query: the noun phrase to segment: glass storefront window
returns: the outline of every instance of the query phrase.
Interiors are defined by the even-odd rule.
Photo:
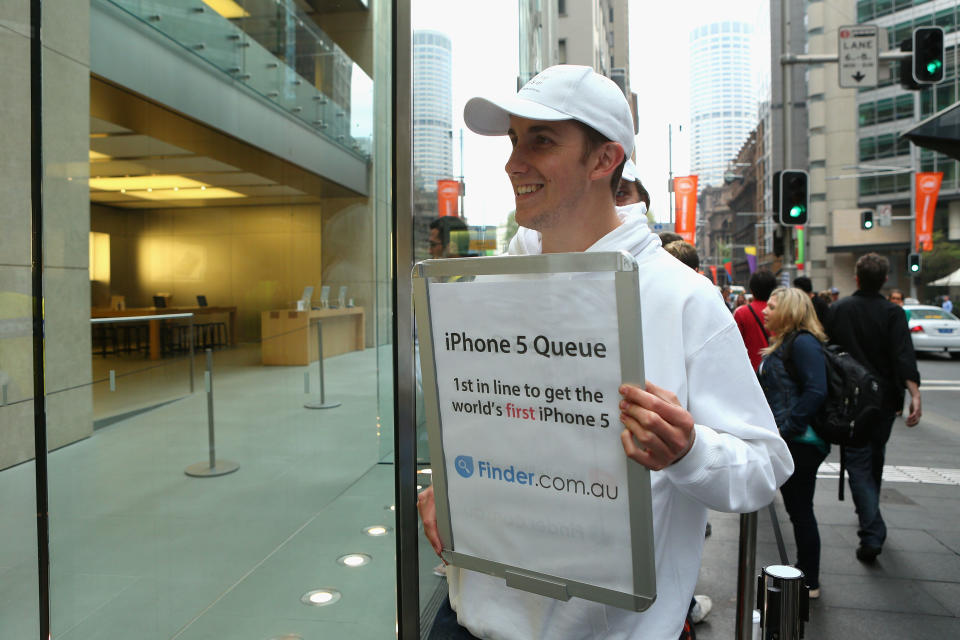
[[[372,0],[306,13],[298,3],[95,0],[45,9],[43,27],[31,41],[29,2],[4,13],[0,44],[10,64],[0,74],[0,106],[12,127],[4,150],[13,160],[1,180],[9,203],[0,214],[0,494],[5,516],[0,523],[0,638],[48,637],[225,638],[394,637],[397,628],[394,433],[393,311],[394,3]],[[42,224],[44,389],[33,388],[30,236]],[[49,496],[49,545],[37,544],[36,468]],[[34,433],[47,438],[46,466],[34,463]],[[31,220],[31,187],[42,187],[42,216]],[[30,124],[42,127],[42,155],[30,149]],[[50,592],[37,572],[49,551]],[[40,99],[31,103],[30,78],[43,80]],[[33,401],[43,402],[47,423],[34,422]],[[31,44],[43,45],[39,64],[29,56]],[[31,157],[44,162],[31,177]],[[49,627],[40,613],[49,604]]]

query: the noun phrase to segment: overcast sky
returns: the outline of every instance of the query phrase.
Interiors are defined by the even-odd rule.
[[[769,0],[740,0],[736,3],[713,0],[674,0],[668,3],[649,0],[629,0],[631,89],[638,94],[639,133],[637,140],[637,162],[643,182],[650,192],[653,212],[664,221],[668,216],[668,125],[673,125],[673,175],[689,174],[689,139],[687,135],[689,68],[688,50],[690,29],[701,24],[721,20],[740,20],[755,24],[755,83],[762,82],[762,68],[769,59],[769,22],[767,7]],[[467,194],[464,208],[469,224],[500,224],[514,207],[513,194],[503,168],[509,153],[509,143],[505,137],[484,138],[465,129],[462,119],[463,104],[475,95],[494,96],[515,92],[518,69],[518,45],[517,0],[487,0],[482,3],[441,0],[413,0],[412,7],[413,29],[435,29],[449,35],[452,41],[453,83],[454,173],[460,170],[459,131],[464,128],[464,171]]]

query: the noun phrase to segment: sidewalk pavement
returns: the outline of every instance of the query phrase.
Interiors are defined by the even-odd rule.
[[[887,465],[915,465],[904,473],[895,468],[885,469],[880,508],[889,530],[883,552],[871,566],[856,560],[857,521],[848,485],[843,503],[837,500],[837,452],[836,447],[820,470],[814,505],[821,537],[821,599],[811,602],[810,619],[805,628],[805,638],[817,640],[960,638],[960,472],[944,474],[915,472],[924,464],[939,468],[960,469],[960,445],[957,438],[940,430],[906,430],[899,419],[887,450]],[[698,640],[733,640],[735,625],[739,515],[711,512],[712,535],[706,540],[697,593],[711,596],[714,608],[705,621],[695,627]],[[758,517],[757,570],[780,561],[768,513],[765,509]],[[776,506],[790,561],[795,561],[795,547],[791,525],[778,495]]]

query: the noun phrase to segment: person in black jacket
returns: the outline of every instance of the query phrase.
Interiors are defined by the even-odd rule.
[[[814,292],[811,279],[805,276],[799,276],[793,280],[793,286],[800,289],[806,293],[810,298],[818,320],[825,327],[826,320],[830,305]]]
[[[809,297],[801,289],[779,287],[772,292],[763,311],[765,327],[772,337],[769,346],[761,350],[764,358],[759,367],[758,376],[782,437],[786,442],[794,460],[794,473],[780,489],[792,525],[797,546],[797,566],[803,573],[811,598],[820,598],[819,570],[821,543],[813,506],[817,470],[829,452],[829,445],[814,432],[811,423],[827,396],[826,365],[822,345],[826,338]]]
[[[875,426],[868,444],[860,447],[844,447],[841,451],[858,517],[860,545],[855,555],[863,562],[872,563],[880,553],[886,537],[886,527],[879,510],[879,494],[886,446],[897,411],[903,410],[904,386],[910,393],[909,413],[904,421],[908,427],[916,426],[921,416],[920,377],[905,315],[902,309],[884,298],[879,292],[886,280],[889,266],[887,259],[872,252],[859,258],[856,264],[857,292],[831,305],[826,329],[832,343],[839,345],[878,377],[883,398],[882,415]]]

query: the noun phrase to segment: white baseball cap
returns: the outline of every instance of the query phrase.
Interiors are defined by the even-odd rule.
[[[524,85],[517,94],[505,98],[491,99],[476,97],[469,100],[464,109],[464,121],[470,130],[482,135],[505,135],[509,131],[509,115],[535,120],[554,121],[573,119],[586,124],[623,148],[626,158],[632,154],[635,142],[632,111],[623,93],[613,81],[585,66],[573,65],[555,65],[544,70]]]
[[[628,158],[626,161],[623,169],[621,178],[629,182],[634,182],[639,181],[638,171],[636,166],[633,161]]]

